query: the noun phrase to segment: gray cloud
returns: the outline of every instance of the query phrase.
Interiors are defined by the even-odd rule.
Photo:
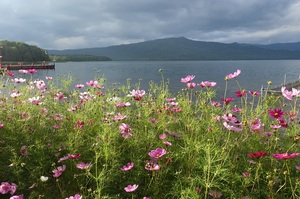
[[[0,23],[0,39],[26,42],[47,49],[60,49],[94,47],[98,47],[136,42],[160,38],[175,37],[183,36],[191,39],[207,41],[255,43],[293,42],[300,41],[300,0],[294,0],[228,0],[224,1],[218,0],[174,0],[170,1],[154,0],[91,0],[87,1],[77,0],[29,0],[25,1],[17,0],[1,0],[0,5],[1,18]]]

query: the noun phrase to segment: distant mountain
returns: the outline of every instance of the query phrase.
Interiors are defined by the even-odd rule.
[[[255,45],[257,46],[268,49],[275,50],[281,50],[296,51],[300,51],[300,42],[295,42],[297,43],[278,43],[266,45]]]
[[[172,38],[160,39],[136,43],[123,45],[95,48],[60,50],[50,50],[47,52],[51,55],[59,55],[82,54],[102,56],[108,57],[115,61],[135,61],[178,60],[268,60],[291,59],[300,59],[300,51],[297,47],[292,50],[283,47],[283,43],[281,47],[275,46],[248,45],[235,43],[228,44],[215,42],[194,41],[183,37],[179,38]]]

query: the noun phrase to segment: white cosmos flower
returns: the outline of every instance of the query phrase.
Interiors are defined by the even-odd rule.
[[[46,176],[41,176],[40,179],[42,182],[46,182],[48,179],[48,177]]]

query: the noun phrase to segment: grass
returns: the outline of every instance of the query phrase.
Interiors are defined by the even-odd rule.
[[[49,199],[58,198],[150,198],[154,199],[163,198],[206,198],[300,198],[299,120],[298,115],[299,106],[297,100],[300,96],[300,91],[295,88],[293,93],[285,90],[279,95],[245,91],[241,87],[236,96],[226,96],[226,90],[222,99],[216,97],[216,87],[211,81],[199,86],[193,84],[194,76],[182,78],[183,89],[175,94],[168,91],[168,83],[163,77],[159,85],[149,81],[149,89],[145,91],[137,84],[116,85],[108,87],[103,79],[90,80],[70,90],[70,86],[73,82],[71,77],[63,79],[33,80],[34,75],[17,73],[13,75],[4,71],[1,81],[3,85],[0,96],[0,156],[1,160],[0,171],[0,198],[28,198],[32,199],[43,198]],[[225,81],[238,81],[239,71],[225,76]]]

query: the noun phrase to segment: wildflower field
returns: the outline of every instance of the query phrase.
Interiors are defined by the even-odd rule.
[[[178,80],[182,82],[182,89],[175,93],[171,93],[161,71],[162,79],[160,83],[149,82],[149,89],[141,88],[139,84],[128,81],[125,85],[105,85],[104,79],[95,79],[72,86],[72,78],[45,77],[45,80],[34,79],[34,73],[40,72],[33,69],[13,72],[3,70],[1,78],[0,109],[0,199],[100,199],[104,198],[167,199],[227,198],[238,199],[262,198],[269,199],[292,199],[300,198],[300,134],[299,103],[300,91],[295,88],[288,90],[283,86],[281,92],[273,94],[266,91],[251,91],[241,88],[232,96],[227,96],[226,89],[223,98],[216,97],[217,84],[213,82],[199,79],[191,74]],[[237,84],[241,71],[237,70],[231,74],[224,74],[224,84],[232,83]]]

